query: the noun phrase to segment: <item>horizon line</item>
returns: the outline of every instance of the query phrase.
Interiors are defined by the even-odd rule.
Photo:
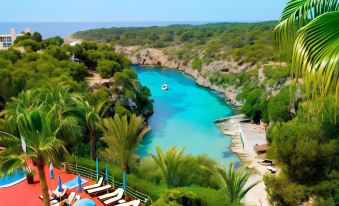
[[[0,21],[0,23],[176,23],[174,22],[183,23],[195,22],[198,23],[234,23],[232,22],[239,23],[248,23],[248,22],[252,23],[257,22],[261,22],[278,21],[278,19],[271,19],[269,20],[239,20],[241,21],[233,20],[190,20],[192,21],[186,20],[181,20],[175,21],[177,20],[169,21],[157,21],[159,20],[151,21]]]

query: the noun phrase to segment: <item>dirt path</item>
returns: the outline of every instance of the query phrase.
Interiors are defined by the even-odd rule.
[[[101,78],[99,73],[92,71],[90,71],[91,76],[86,78],[88,83],[88,86],[92,88],[94,90],[96,90],[97,86],[98,86],[105,83],[111,83],[115,80],[111,79],[105,79]]]

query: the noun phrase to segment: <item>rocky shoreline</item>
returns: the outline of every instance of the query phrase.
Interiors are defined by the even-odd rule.
[[[221,94],[224,98],[227,103],[234,107],[241,107],[243,103],[235,98],[240,93],[240,89],[232,86],[228,86],[224,88],[211,83],[209,79],[214,73],[218,72],[233,73],[237,74],[253,66],[251,63],[242,64],[241,62],[237,62],[230,60],[225,60],[215,61],[207,65],[202,65],[201,71],[195,70],[191,67],[191,61],[185,66],[182,61],[178,59],[170,59],[169,56],[164,53],[163,49],[153,48],[142,48],[138,46],[131,46],[127,47],[117,46],[115,48],[117,52],[124,54],[133,64],[138,65],[156,67],[165,67],[178,70],[183,72],[188,75],[192,76],[196,81],[197,84],[204,87],[209,88]]]

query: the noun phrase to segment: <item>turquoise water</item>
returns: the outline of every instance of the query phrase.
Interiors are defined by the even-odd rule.
[[[218,94],[208,89],[198,86],[192,78],[178,71],[164,68],[152,68],[133,66],[132,68],[137,74],[142,84],[150,88],[154,102],[154,113],[149,119],[149,123],[152,128],[150,132],[144,139],[141,146],[138,149],[137,154],[141,156],[146,156],[150,153],[154,153],[156,145],[164,149],[176,145],[180,147],[187,146],[186,154],[190,153],[194,155],[205,154],[223,164],[227,164],[231,162],[235,162],[239,165],[239,159],[229,148],[231,141],[230,137],[223,135],[214,122],[214,120],[231,115],[232,110],[223,100]],[[161,91],[161,84],[168,84],[168,91]]]
[[[18,170],[16,171],[11,175],[6,175],[2,177],[0,177],[0,188],[3,187],[7,187],[17,183],[24,179],[25,177],[26,176],[24,171],[22,170]]]

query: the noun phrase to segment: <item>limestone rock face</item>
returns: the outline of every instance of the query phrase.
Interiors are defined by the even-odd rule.
[[[152,66],[160,66],[179,70],[195,78],[198,84],[202,86],[210,88],[224,95],[227,102],[236,106],[241,106],[242,102],[237,101],[236,97],[240,90],[229,86],[227,88],[223,88],[213,84],[209,81],[209,77],[215,73],[222,72],[227,73],[238,74],[254,66],[250,63],[237,62],[231,59],[227,60],[222,60],[214,61],[207,65],[202,65],[202,69],[200,71],[194,70],[191,66],[191,62],[185,65],[178,59],[170,59],[168,55],[165,54],[163,49],[153,48],[143,48],[139,46],[131,46],[127,47],[117,46],[115,48],[117,52],[119,52],[125,55],[134,64]]]
[[[232,60],[221,60],[217,61],[214,61],[212,62],[208,65],[204,65],[203,69],[213,73],[217,72],[221,72],[237,74],[246,70],[250,67],[253,66],[251,63],[241,64],[243,63]]]

